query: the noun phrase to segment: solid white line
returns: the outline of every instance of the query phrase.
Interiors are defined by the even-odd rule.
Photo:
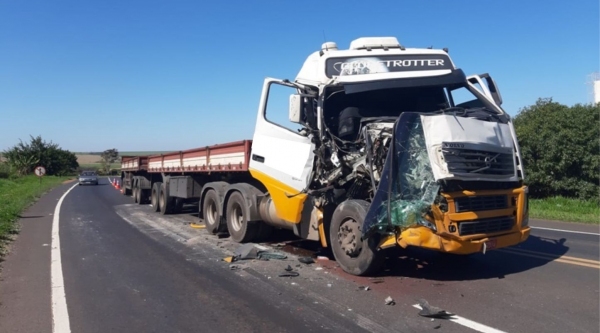
[[[583,234],[600,236],[600,233],[596,233],[577,231],[568,230],[549,228],[539,227],[535,227],[531,226],[531,228],[536,229],[546,230],[562,232],[570,233]]]
[[[446,319],[454,322],[463,326],[470,328],[479,332],[488,333],[506,333],[506,332],[487,326],[459,316],[455,315]],[[419,304],[415,304],[412,306],[418,309],[422,309]]]
[[[59,229],[60,208],[64,199],[67,195],[78,184],[75,184],[61,196],[57,204],[54,212],[52,228],[51,262],[51,287],[53,327],[52,330],[53,333],[71,333],[64,285],[64,281],[62,268],[60,244]]]

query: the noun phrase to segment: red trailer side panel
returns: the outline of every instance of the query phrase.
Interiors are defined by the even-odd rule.
[[[248,171],[251,147],[251,139],[229,143],[210,146],[182,151],[173,152],[165,154],[149,156],[148,161],[148,171],[152,173],[165,172],[215,172]]]

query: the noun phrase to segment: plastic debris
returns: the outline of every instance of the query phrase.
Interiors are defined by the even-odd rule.
[[[385,300],[385,304],[388,305],[395,305],[395,301],[390,297],[392,296],[388,296]]]
[[[432,306],[424,299],[420,299],[419,302],[420,307],[421,306],[422,310],[420,310],[418,314],[424,317],[435,318],[446,319],[454,315],[440,308],[433,306]]]
[[[329,258],[325,256],[317,256],[317,260],[329,260]]]
[[[190,223],[189,226],[195,229],[204,229],[207,227],[203,224]]]
[[[251,243],[247,243],[240,246],[235,250],[234,255],[237,259],[243,260],[250,259],[256,259],[258,255],[258,248],[256,248],[255,244]]]
[[[358,288],[361,290],[367,291],[370,290],[369,286],[359,286]]]
[[[437,329],[441,328],[442,325],[440,324],[442,323],[438,323],[437,325],[432,328]]]
[[[299,256],[298,261],[305,264],[311,264],[316,262],[310,257],[300,257]]]
[[[228,263],[230,263],[234,261],[234,257],[232,256],[228,256],[230,257],[226,257],[222,259],[224,261]]]
[[[289,264],[285,269],[285,271],[289,271],[287,272],[292,271],[293,271],[293,269]]]
[[[314,269],[318,271],[323,270],[323,267],[317,267]]]
[[[280,277],[295,277],[299,276],[299,273],[294,271],[287,271],[277,275]]]

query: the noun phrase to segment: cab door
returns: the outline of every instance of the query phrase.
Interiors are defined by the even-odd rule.
[[[303,192],[311,182],[315,147],[311,140],[310,136],[301,131],[303,125],[291,123],[288,118],[290,96],[299,94],[298,88],[290,83],[282,80],[267,78],[264,82],[256,123],[251,152],[250,169],[252,176],[258,180],[267,188],[276,208],[278,217],[293,223],[299,222],[303,204],[306,196]]]

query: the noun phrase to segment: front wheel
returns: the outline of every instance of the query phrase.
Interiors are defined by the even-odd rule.
[[[363,224],[370,205],[368,202],[361,200],[347,200],[339,205],[334,211],[329,231],[331,242],[331,248],[336,260],[345,272],[355,275],[365,275],[374,273],[380,269],[385,258],[383,251],[377,249],[379,241],[378,235],[373,235],[364,241],[361,239]]]

